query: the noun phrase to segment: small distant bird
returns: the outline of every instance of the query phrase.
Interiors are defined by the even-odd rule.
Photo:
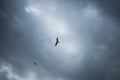
[[[38,63],[34,61],[33,63],[36,65],[38,65]]]
[[[57,36],[55,45],[56,47],[59,42],[58,38]]]

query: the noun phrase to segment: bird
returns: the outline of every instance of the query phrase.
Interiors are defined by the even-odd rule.
[[[57,36],[55,45],[56,47],[59,42],[58,38]]]
[[[38,65],[38,63],[34,61],[32,62],[36,65]]]

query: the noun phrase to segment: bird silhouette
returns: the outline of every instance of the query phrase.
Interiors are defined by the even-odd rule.
[[[57,36],[55,45],[56,47],[59,42],[58,38]]]
[[[36,65],[38,65],[38,63],[34,61],[32,62]]]

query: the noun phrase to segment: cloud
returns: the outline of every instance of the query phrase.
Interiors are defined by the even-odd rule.
[[[120,18],[120,14],[119,16],[120,13],[120,9],[119,11],[120,4],[119,6],[120,2],[119,0],[108,0],[110,1],[106,0],[102,0],[104,1],[98,0],[97,0],[93,2],[95,3],[93,4],[97,5],[98,8],[101,9],[102,12],[105,17],[115,19],[119,19]]]
[[[114,73],[119,74],[114,67],[108,67],[113,65],[118,59],[119,62],[119,37],[119,23],[115,22],[111,16],[120,18],[113,14],[119,10],[113,6],[112,11],[110,9],[112,2],[112,0],[109,4],[107,0],[102,1],[98,0],[98,4],[91,1],[85,0],[72,0],[68,1],[60,0],[51,0],[53,1],[45,0],[28,0],[24,6],[20,7],[19,12],[15,11],[11,8],[5,7],[6,13],[8,13],[7,17],[8,17],[9,21],[0,20],[4,23],[1,23],[3,28],[0,29],[1,37],[0,41],[1,45],[0,59],[7,62],[13,66],[7,65],[3,65],[0,69],[0,74],[5,76],[0,77],[1,80],[7,78],[5,79],[28,80],[38,79],[45,80],[89,80],[105,80],[106,76],[112,78]],[[60,43],[57,47],[54,46],[55,40],[58,35]],[[17,67],[18,71],[25,74],[20,74],[16,72],[14,67]],[[35,66],[32,61],[35,61],[39,63],[39,65]],[[111,14],[106,16],[105,14]],[[102,5],[104,2],[104,6]]]
[[[96,7],[89,4],[84,10],[83,8],[83,15],[87,18],[94,18],[99,16],[99,14],[98,9],[94,8]]]
[[[16,68],[15,67],[7,63],[8,64],[5,63],[1,65],[0,66],[0,79],[11,80],[66,80],[68,79],[58,76],[48,73],[42,72],[41,73],[36,71],[36,72],[32,70],[23,71],[22,74],[21,74],[16,71],[15,72]]]
[[[1,66],[0,67],[0,75],[4,74],[5,73],[4,77],[5,75],[7,79],[10,80],[37,80],[36,74],[33,72],[29,72],[25,74],[27,75],[21,76],[13,70],[13,67],[9,65],[3,65]],[[1,76],[1,77],[2,77],[3,76]]]
[[[42,62],[44,67],[47,67],[48,71],[49,71],[54,74],[57,74],[59,76],[64,76],[63,72],[64,73],[67,75],[76,73],[76,69],[77,70],[79,65],[83,62],[81,62],[82,58],[83,60],[84,50],[83,44],[81,39],[80,41],[77,32],[73,31],[74,27],[75,29],[76,27],[77,26],[73,27],[68,23],[69,21],[70,20],[65,18],[66,14],[67,11],[64,11],[64,6],[66,6],[62,3],[58,5],[54,2],[53,3],[49,4],[45,2],[46,3],[39,3],[39,1],[35,3],[33,2],[28,3],[25,7],[25,10],[28,14],[35,18],[38,23],[37,24],[39,27],[36,28],[39,30],[43,30],[43,34],[45,34],[46,35],[39,37],[38,35],[38,38],[42,38],[45,40],[41,41],[42,43],[42,48],[38,50],[41,51],[42,49],[42,53],[40,55],[40,53],[38,54],[42,59],[41,63]],[[55,48],[54,45],[55,40],[56,36],[59,36],[60,41],[60,45],[59,46]],[[38,14],[40,15],[36,15],[36,14],[37,13],[32,10],[33,8],[38,11]],[[42,22],[43,26],[39,26]],[[53,5],[55,9],[56,8],[54,11],[53,7]],[[67,14],[70,16],[72,15]],[[27,7],[28,10],[26,10]],[[38,31],[39,34],[40,31]],[[45,39],[47,38],[48,40]],[[71,4],[70,2],[69,4]],[[52,6],[50,5],[52,4]],[[71,10],[73,10],[72,8]],[[40,14],[39,12],[40,10]],[[32,12],[29,12],[30,11]]]

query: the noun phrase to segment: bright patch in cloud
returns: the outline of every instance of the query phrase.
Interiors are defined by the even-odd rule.
[[[97,16],[98,16],[98,11],[94,6],[90,5],[89,5],[84,9],[83,10],[83,15],[88,18],[93,18]]]
[[[37,80],[36,74],[32,72],[31,72],[25,75],[27,76],[23,77],[14,72],[11,66],[4,65],[0,67],[0,74],[1,74],[5,72],[6,74],[7,79],[10,80]]]
[[[37,16],[38,16],[43,13],[42,12],[39,8],[38,8],[35,6],[29,5],[25,7],[25,9],[27,13],[31,13]]]
[[[71,25],[68,24],[66,19],[65,18],[62,14],[63,13],[59,11],[59,13],[58,13],[56,8],[58,7],[52,7],[48,4],[47,6],[45,3],[45,6],[42,2],[42,4],[38,4],[41,6],[33,6],[35,5],[39,5],[36,3],[37,4],[30,2],[32,3],[28,4],[29,5],[28,10],[26,9],[27,13],[28,12],[32,11],[33,16],[36,16],[37,11],[40,15],[37,17],[35,17],[37,22],[39,23],[36,24],[40,27],[36,27],[38,28],[38,32],[39,34],[39,30],[43,29],[43,34],[45,34],[45,36],[44,37],[48,39],[49,37],[49,40],[43,40],[46,42],[43,42],[43,49],[44,53],[48,54],[48,50],[51,55],[55,55],[54,56],[59,62],[60,60],[61,66],[64,65],[67,67],[71,65],[73,65],[78,64],[76,63],[82,59],[79,58],[81,53],[82,53],[82,50],[80,54],[79,52],[82,48],[83,50],[82,45],[83,47],[82,42],[80,47],[77,42],[78,42],[78,37],[76,37],[76,32],[73,32]],[[59,37],[59,40],[60,42],[57,47],[54,46],[56,37]],[[64,63],[62,63],[63,61],[64,59]],[[42,22],[39,22],[40,20]],[[42,26],[39,25],[43,24],[42,25]],[[74,60],[73,58],[74,56]],[[46,58],[45,60],[47,60]],[[33,5],[30,5],[31,4]],[[40,11],[42,12],[39,12]]]

